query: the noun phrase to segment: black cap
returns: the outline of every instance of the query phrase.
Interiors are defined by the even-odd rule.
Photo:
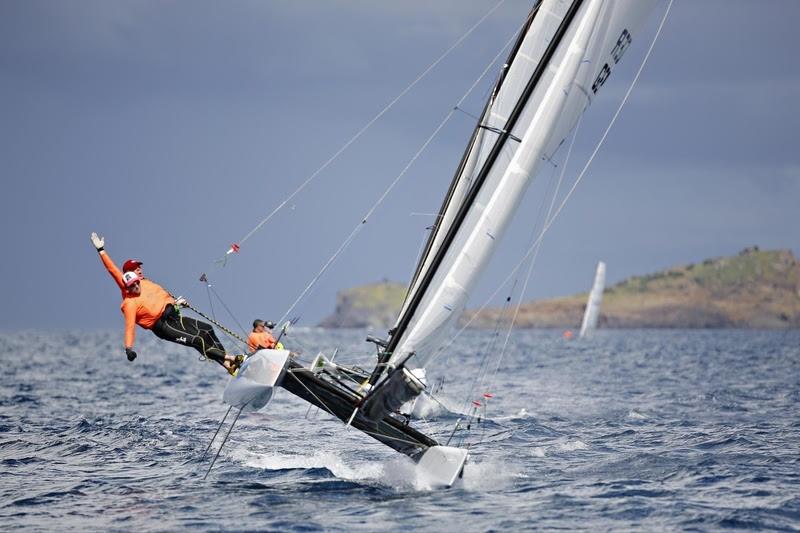
[[[271,329],[275,327],[275,323],[271,321],[266,321],[264,326]]]
[[[264,324],[264,321],[260,319],[256,319],[253,323],[253,327],[254,329],[260,325]]]

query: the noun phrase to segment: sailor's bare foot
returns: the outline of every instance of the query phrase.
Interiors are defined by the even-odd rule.
[[[244,355],[234,355],[226,354],[222,363],[223,367],[227,370],[230,375],[235,375],[241,364],[244,360]]]

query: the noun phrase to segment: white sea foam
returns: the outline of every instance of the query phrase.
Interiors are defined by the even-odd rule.
[[[467,490],[478,491],[495,490],[510,486],[521,473],[521,469],[519,465],[507,460],[493,459],[490,459],[477,462],[468,461],[464,470],[463,481],[463,488]]]
[[[396,456],[387,460],[382,463],[382,476],[381,483],[399,490],[406,490],[410,489],[419,490],[429,490],[432,488],[421,483],[417,476],[416,469],[416,464],[410,459],[404,456]]]
[[[240,448],[232,451],[229,456],[249,467],[273,470],[294,469],[327,468],[336,478],[358,481],[381,478],[383,470],[381,463],[373,461],[366,461],[355,463],[344,460],[338,453],[330,451],[315,451],[309,454],[291,454],[270,452],[266,453],[260,453]]]
[[[630,419],[639,420],[643,420],[647,419],[647,416],[635,410],[630,410],[626,416]]]
[[[316,451],[310,454],[264,453],[255,452],[244,448],[237,448],[228,453],[229,458],[238,461],[247,467],[272,470],[326,468],[338,479],[375,483],[403,491],[409,490],[422,491],[435,490],[419,474],[416,464],[410,458],[400,455],[391,457],[384,461],[346,461],[338,453],[330,451]],[[509,485],[520,473],[520,469],[507,461],[489,460],[478,462],[467,462],[463,477],[456,482],[468,490],[484,490],[501,488]]]
[[[546,447],[542,446],[531,447],[531,455],[535,457],[540,458],[546,457]]]
[[[230,458],[236,460],[249,467],[273,470],[296,469],[327,468],[336,478],[351,481],[376,483],[399,490],[412,490],[425,491],[434,489],[418,477],[415,463],[407,457],[401,455],[393,456],[384,461],[346,461],[340,454],[330,451],[315,451],[309,454],[259,453],[244,449],[236,449],[229,454]]]
[[[409,414],[416,419],[424,419],[433,418],[447,413],[455,415],[467,416],[460,411],[461,408],[456,401],[444,396],[439,396],[433,397],[428,395],[422,394],[413,401],[403,405],[401,412]]]
[[[424,394],[402,406],[401,412],[408,414],[416,419],[427,418],[432,418],[447,412],[446,408],[438,401]]]
[[[557,350],[541,349],[542,366],[523,365],[502,384],[515,392],[515,398],[492,400],[493,409],[518,417],[480,436],[473,427],[474,446],[461,485],[454,490],[427,490],[418,484],[414,462],[315,408],[305,417],[309,405],[282,389],[266,411],[242,415],[206,483],[198,483],[225,433],[225,426],[204,462],[197,462],[226,408],[219,400],[227,379],[215,363],[197,363],[192,352],[145,333],[137,341],[140,357],[132,364],[119,355],[119,331],[103,333],[0,333],[0,353],[8,354],[0,388],[7,393],[0,405],[0,441],[5,438],[3,474],[14,477],[15,483],[0,483],[0,501],[9,503],[5,529],[50,530],[55,522],[67,529],[181,530],[214,531],[231,527],[231,508],[206,504],[219,498],[220,486],[236,503],[235,527],[242,530],[284,530],[298,519],[318,529],[330,523],[341,529],[428,529],[467,516],[457,525],[463,530],[518,529],[576,529],[653,530],[718,529],[720,524],[746,519],[753,529],[792,529],[796,523],[788,494],[793,494],[798,428],[783,422],[797,415],[797,394],[753,394],[754,384],[766,391],[793,391],[800,332],[606,331],[608,357],[563,357]],[[440,441],[450,436],[454,421],[433,421],[417,426]],[[323,340],[336,335],[353,354],[363,341],[361,332],[332,331]],[[620,430],[620,421],[636,425],[653,439],[608,438]],[[697,498],[707,485],[720,490],[704,490],[702,512],[687,517],[672,511]],[[662,409],[693,422],[687,427],[658,423]],[[715,395],[746,410],[709,409],[708,400]],[[531,346],[545,337],[538,330],[514,332]],[[663,485],[664,490],[650,490],[623,481],[644,479]],[[482,332],[468,332],[463,352],[482,341]],[[247,481],[260,479],[280,484],[273,489],[252,488]],[[640,364],[627,366],[625,380],[618,380],[620,365],[634,356]],[[596,486],[597,479],[622,480],[624,488]],[[643,346],[664,351],[661,357],[643,357]],[[520,349],[508,355],[524,363],[531,355]],[[770,461],[741,461],[742,454],[770,457]],[[684,379],[660,380],[667,364],[669,372]],[[635,513],[616,512],[629,507],[634,494]],[[730,478],[709,475],[709,471],[730,472]],[[364,487],[343,490],[337,481]],[[587,486],[592,493],[602,492],[602,498],[586,498]],[[520,406],[534,408],[523,420]],[[705,453],[723,447],[727,453]],[[80,495],[89,490],[92,502]]]
[[[558,444],[555,448],[559,451],[567,451],[583,450],[588,449],[588,445],[580,440],[575,440]]]

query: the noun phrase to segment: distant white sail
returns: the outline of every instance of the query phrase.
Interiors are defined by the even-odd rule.
[[[600,261],[597,266],[594,282],[588,299],[580,331],[580,338],[589,337],[596,328],[601,304],[605,285],[606,271],[606,266],[604,262]]]

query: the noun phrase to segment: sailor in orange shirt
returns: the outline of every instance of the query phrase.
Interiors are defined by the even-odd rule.
[[[271,349],[275,348],[277,343],[271,331],[275,324],[271,321],[266,322],[257,318],[253,323],[253,330],[248,338],[248,346],[251,352],[255,352],[259,349]]]
[[[135,324],[148,329],[161,339],[193,347],[204,356],[217,362],[233,374],[244,357],[228,355],[210,325],[190,317],[181,316],[179,308],[187,303],[182,297],[176,300],[161,286],[143,277],[140,261],[126,260],[121,273],[104,249],[104,239],[92,232],[91,240],[98,252],[104,265],[121,290],[123,298],[121,309],[125,318],[125,351],[129,361],[133,361],[137,355],[133,348],[135,337]]]

